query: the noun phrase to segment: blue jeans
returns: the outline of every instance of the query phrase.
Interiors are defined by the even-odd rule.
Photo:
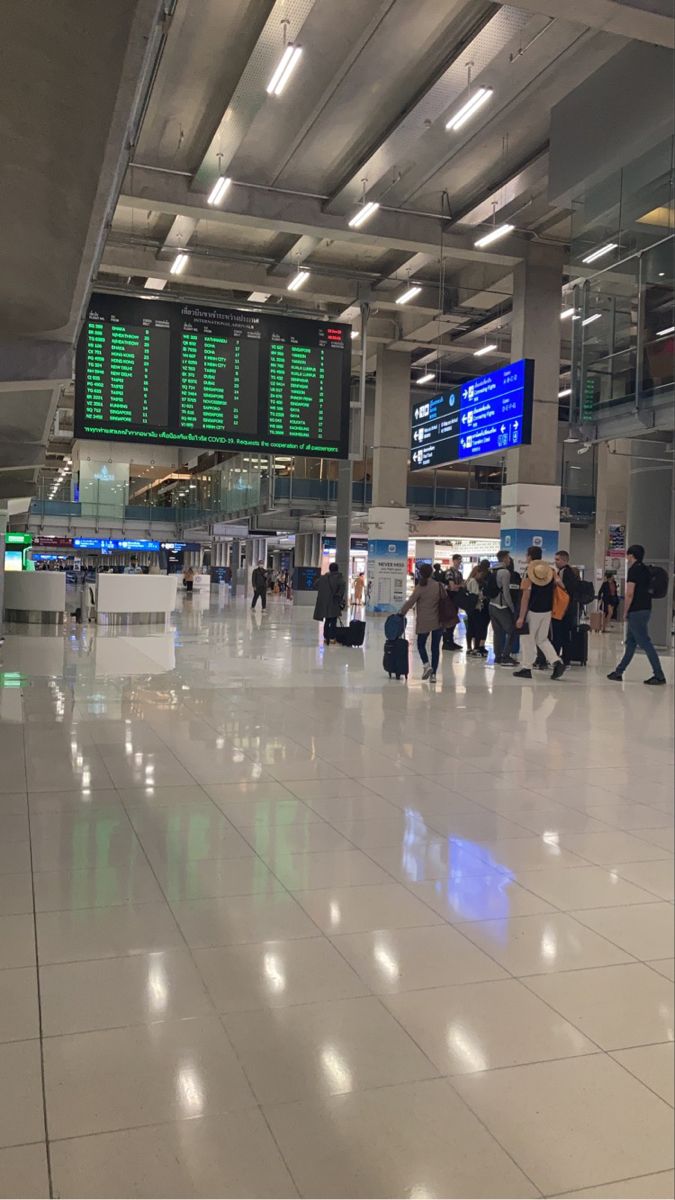
[[[444,629],[440,628],[431,632],[431,662],[432,670],[435,674],[439,666],[440,652],[440,647]],[[429,662],[426,646],[429,633],[421,633],[417,635],[417,646],[419,655],[422,662],[426,667]]]
[[[649,635],[648,629],[650,614],[650,610],[640,610],[635,612],[629,611],[626,621],[627,632],[624,656],[616,668],[616,672],[622,675],[632,660],[637,648],[642,649],[646,654],[655,677],[659,679],[665,679],[664,673],[658,655]]]

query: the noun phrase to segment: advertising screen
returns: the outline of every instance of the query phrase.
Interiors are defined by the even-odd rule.
[[[77,349],[75,392],[75,436],[110,441],[194,445],[223,450],[247,450],[344,459],[348,452],[349,393],[351,366],[350,327],[343,324],[308,320],[281,314],[248,312],[95,294],[92,298]]]
[[[421,470],[507,450],[531,442],[534,366],[533,360],[524,359],[460,385],[427,401],[418,403],[413,407],[411,441],[411,470]]]

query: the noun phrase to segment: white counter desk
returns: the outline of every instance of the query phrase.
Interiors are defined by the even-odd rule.
[[[66,575],[62,572],[31,572],[27,571],[15,572],[5,572],[4,593],[5,619],[9,622],[55,624],[63,624],[66,605]]]
[[[170,614],[176,608],[176,592],[178,576],[174,575],[133,575],[99,574],[97,588],[97,619],[99,623],[118,624],[165,624]]]

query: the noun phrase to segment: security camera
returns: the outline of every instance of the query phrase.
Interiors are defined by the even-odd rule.
[[[592,449],[592,442],[586,442],[578,449],[577,454],[581,455],[586,453]]]

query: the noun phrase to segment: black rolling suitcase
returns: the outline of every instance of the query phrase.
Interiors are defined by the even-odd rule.
[[[366,623],[360,620],[352,619],[348,626],[339,627],[336,632],[336,640],[341,646],[360,647],[363,645],[365,637]]]
[[[406,638],[400,637],[385,641],[383,661],[383,666],[390,679],[394,674],[398,680],[403,676],[407,679],[409,672],[409,644]]]
[[[588,634],[589,626],[586,624],[582,624],[572,629],[570,636],[570,641],[569,646],[571,663],[578,663],[583,666],[587,666],[588,656]]]

